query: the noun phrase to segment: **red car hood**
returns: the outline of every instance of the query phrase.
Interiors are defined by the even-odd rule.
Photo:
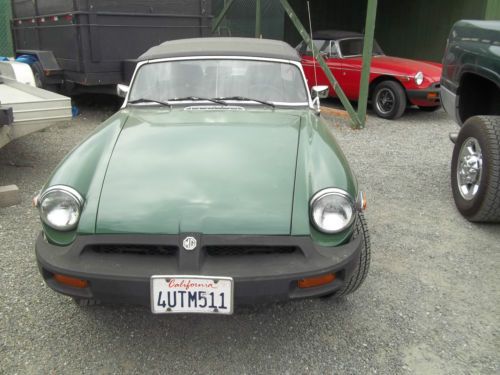
[[[372,59],[372,71],[379,72],[395,73],[404,75],[413,76],[420,71],[427,77],[435,81],[439,81],[441,76],[442,67],[440,63],[420,61],[396,57],[384,56],[374,56]]]

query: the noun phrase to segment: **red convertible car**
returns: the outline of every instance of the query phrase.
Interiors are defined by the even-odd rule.
[[[415,105],[425,111],[434,111],[440,107],[439,87],[442,67],[440,63],[419,61],[387,56],[382,51],[378,44],[374,40],[372,62],[369,81],[370,85],[369,96],[374,110],[378,116],[388,119],[394,119],[402,116],[408,105]],[[362,62],[363,34],[352,32],[327,30],[317,32],[313,34],[314,43],[320,51],[345,94],[349,99],[354,101],[358,100]],[[330,96],[337,96],[324,73],[312,56],[311,46],[303,42],[296,47],[302,58],[302,64],[310,88],[316,85],[328,85]]]

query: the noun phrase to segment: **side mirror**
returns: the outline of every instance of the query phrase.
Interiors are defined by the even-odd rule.
[[[313,100],[312,103],[313,108],[319,116],[319,114],[321,109],[320,104],[319,97],[316,96]]]
[[[325,85],[320,85],[322,86],[313,86],[311,91],[311,95],[313,99],[317,97],[321,99],[326,98],[328,98],[329,92],[329,87]]]
[[[322,86],[313,86],[311,90],[311,95],[313,99],[313,106],[317,111],[319,114],[320,108],[320,98],[327,98],[329,93],[329,87],[325,85],[320,85]]]
[[[129,91],[129,86],[121,84],[118,84],[116,90],[117,95],[120,97],[125,98],[127,95]]]

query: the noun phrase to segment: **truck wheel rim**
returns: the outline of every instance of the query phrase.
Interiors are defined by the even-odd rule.
[[[393,91],[387,88],[382,88],[382,89],[378,91],[375,100],[378,111],[382,113],[383,114],[387,114],[391,112],[394,107],[395,103],[395,95]]]
[[[457,166],[457,182],[459,191],[462,197],[466,200],[472,200],[476,195],[479,189],[482,174],[483,164],[482,151],[477,139],[470,137],[462,144],[459,155]]]

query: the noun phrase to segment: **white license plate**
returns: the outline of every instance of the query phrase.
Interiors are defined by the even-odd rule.
[[[233,314],[233,279],[229,277],[187,276],[181,276],[155,275],[151,277],[151,309],[154,314],[171,313],[197,313],[220,314]]]

